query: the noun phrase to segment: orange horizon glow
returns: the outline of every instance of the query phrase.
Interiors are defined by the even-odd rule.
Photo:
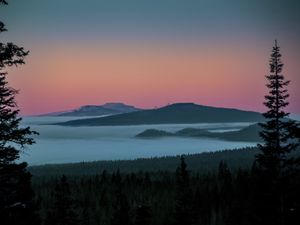
[[[74,45],[37,48],[37,51],[32,50],[30,55],[26,60],[26,66],[9,69],[9,79],[11,86],[21,91],[17,98],[22,115],[34,115],[51,112],[73,109],[83,105],[91,104],[98,105],[108,102],[121,102],[143,108],[152,108],[178,102],[193,102],[198,104],[234,108],[257,111],[264,111],[263,98],[266,91],[265,85],[266,81],[264,75],[268,74],[268,60],[270,48],[258,50],[231,45],[227,47],[217,46],[213,47],[197,46],[175,47],[170,45],[142,46],[134,45],[118,46],[105,44],[94,47],[87,45],[78,47]],[[283,52],[283,62],[290,62],[284,72],[287,78],[293,80],[289,88],[291,105],[289,109],[296,113],[300,113],[300,109],[297,103],[299,79],[296,75],[296,64],[291,60],[291,56],[286,57]]]

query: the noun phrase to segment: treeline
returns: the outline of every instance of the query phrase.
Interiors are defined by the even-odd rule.
[[[125,173],[136,173],[142,171],[152,172],[161,171],[167,171],[172,172],[177,167],[180,156],[168,156],[164,157],[142,158],[134,160],[101,161],[75,163],[42,165],[38,166],[32,166],[27,169],[35,176],[57,176],[68,175],[72,176],[91,175],[95,175],[104,170],[111,173],[119,169]],[[239,169],[250,169],[255,159],[255,155],[259,153],[259,149],[256,147],[249,147],[240,149],[227,150],[212,152],[206,152],[197,154],[185,155],[185,159],[191,171],[203,173],[213,173],[217,172],[219,163],[221,161],[226,161],[230,167],[231,170],[236,171]],[[296,150],[288,155],[298,157],[300,156],[300,147]]]
[[[260,178],[255,166],[250,170],[240,169],[233,172],[224,161],[220,162],[216,173],[191,173],[182,157],[181,162],[176,171],[167,171],[128,173],[123,173],[118,170],[112,173],[105,171],[93,176],[34,177],[33,185],[40,207],[40,213],[42,224],[49,225],[57,224],[104,225],[135,225],[139,224],[148,225],[187,225],[191,224],[212,225],[223,225],[264,224],[266,211],[274,212],[274,208],[269,206],[274,203],[277,207],[277,202],[266,202],[262,196],[268,193]],[[300,176],[298,174],[285,183],[284,192],[285,194],[281,200],[284,210],[273,215],[275,221],[285,218],[282,224],[294,224],[299,221],[300,185]]]
[[[132,160],[102,161],[88,162],[75,163],[42,165],[29,167],[29,171],[35,176],[53,176],[70,175],[74,176],[83,175],[95,175],[100,173],[98,172],[105,170],[112,173],[118,169],[125,173],[129,173],[143,171],[151,172],[160,171],[168,171],[172,172],[177,167],[180,156],[167,156],[165,157],[157,157]],[[236,170],[240,168],[245,169],[249,169],[253,163],[255,156],[260,151],[255,147],[250,147],[246,148],[211,152],[206,152],[198,154],[185,155],[185,159],[191,171],[201,171],[201,173],[216,172],[220,161],[225,161],[229,164],[231,169]],[[300,150],[296,154],[300,155]]]

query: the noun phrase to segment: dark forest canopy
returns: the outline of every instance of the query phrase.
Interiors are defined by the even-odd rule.
[[[119,169],[125,173],[144,171],[152,172],[161,171],[173,171],[176,166],[177,166],[180,156],[167,156],[165,157],[160,157],[131,160],[107,161],[86,162],[62,164],[55,164],[35,166],[29,167],[30,172],[36,176],[59,176],[64,174],[67,175],[77,176],[86,175],[94,175],[99,173],[104,170],[110,173]],[[220,161],[226,161],[232,170],[236,170],[239,168],[246,169],[250,169],[256,156],[259,152],[257,148],[245,148],[243,149],[228,150],[213,152],[208,152],[190,155],[185,155],[185,159],[189,166],[189,170],[200,173],[215,172],[217,169]],[[300,150],[298,150],[292,154],[300,157]]]
[[[99,170],[94,175],[74,176],[61,177],[53,176],[34,176],[33,185],[41,204],[41,214],[42,220],[46,220],[53,215],[61,215],[57,217],[62,221],[69,217],[70,213],[77,213],[70,221],[76,220],[78,224],[97,225],[103,224],[112,225],[134,224],[171,225],[178,224],[179,221],[186,221],[178,225],[194,224],[201,225],[227,224],[240,225],[260,224],[256,212],[258,205],[264,207],[268,205],[261,201],[257,194],[260,190],[256,180],[256,173],[248,169],[231,170],[230,165],[223,161],[216,164],[214,171],[198,172],[192,171],[190,166],[193,162],[187,155],[184,163],[180,162],[181,156],[174,159],[173,169],[166,171],[159,170],[150,172],[145,171],[135,172],[125,172],[119,169],[111,170]],[[300,196],[300,180],[298,176],[287,188],[285,203],[291,205],[296,204]],[[300,208],[295,205],[294,211],[286,213],[286,225],[296,225],[300,215],[295,212]],[[60,189],[63,186],[68,187],[67,192]],[[58,209],[62,209],[64,213],[59,213]],[[70,171],[66,166],[66,173]],[[56,196],[63,196],[60,200]],[[59,201],[60,206],[56,207]],[[145,223],[140,223],[141,219]]]

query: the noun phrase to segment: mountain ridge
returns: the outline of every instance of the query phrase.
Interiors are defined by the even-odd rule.
[[[150,109],[131,112],[109,116],[100,118],[96,118],[72,120],[66,122],[60,123],[55,124],[57,125],[72,126],[101,126],[124,125],[168,124],[208,123],[237,122],[259,122],[263,120],[263,118],[261,114],[257,112],[228,108],[215,107],[200,105],[193,103],[174,103],[176,104],[169,105],[156,109]]]
[[[131,112],[132,112],[143,110],[134,106],[129,105],[119,102],[109,102],[102,105],[86,105],[80,106],[80,107],[73,110],[71,110],[60,112],[56,112],[39,115],[40,116],[65,116],[73,117],[94,116],[98,116],[113,115]]]

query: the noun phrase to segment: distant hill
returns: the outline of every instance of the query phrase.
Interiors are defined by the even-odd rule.
[[[200,137],[217,138],[230,141],[260,142],[261,140],[260,136],[259,135],[260,128],[257,124],[253,124],[238,131],[220,132],[210,132],[206,130],[203,129],[187,128],[180,130],[174,133],[168,132],[162,130],[150,129],[144,131],[136,135],[135,137],[140,138],[149,138],[174,137],[191,137],[195,138]]]
[[[199,105],[192,103],[177,103],[170,105],[161,108],[149,110],[145,110],[99,118],[84,119],[68,121],[62,123],[58,123],[58,125],[71,126],[92,126],[115,125],[130,125],[153,124],[178,124],[201,123],[243,122],[256,122],[264,120],[262,116],[259,112],[246,111],[235,109],[214,107]]]
[[[113,115],[138,111],[142,110],[141,109],[128,105],[121,103],[107,103],[103,105],[86,105],[74,110],[65,112],[57,112],[40,115],[41,116],[64,116],[73,117],[92,116],[96,116]]]
[[[175,136],[175,134],[165,131],[161,130],[153,129],[148,129],[136,135],[135,137],[142,138],[155,138],[171,136]]]

